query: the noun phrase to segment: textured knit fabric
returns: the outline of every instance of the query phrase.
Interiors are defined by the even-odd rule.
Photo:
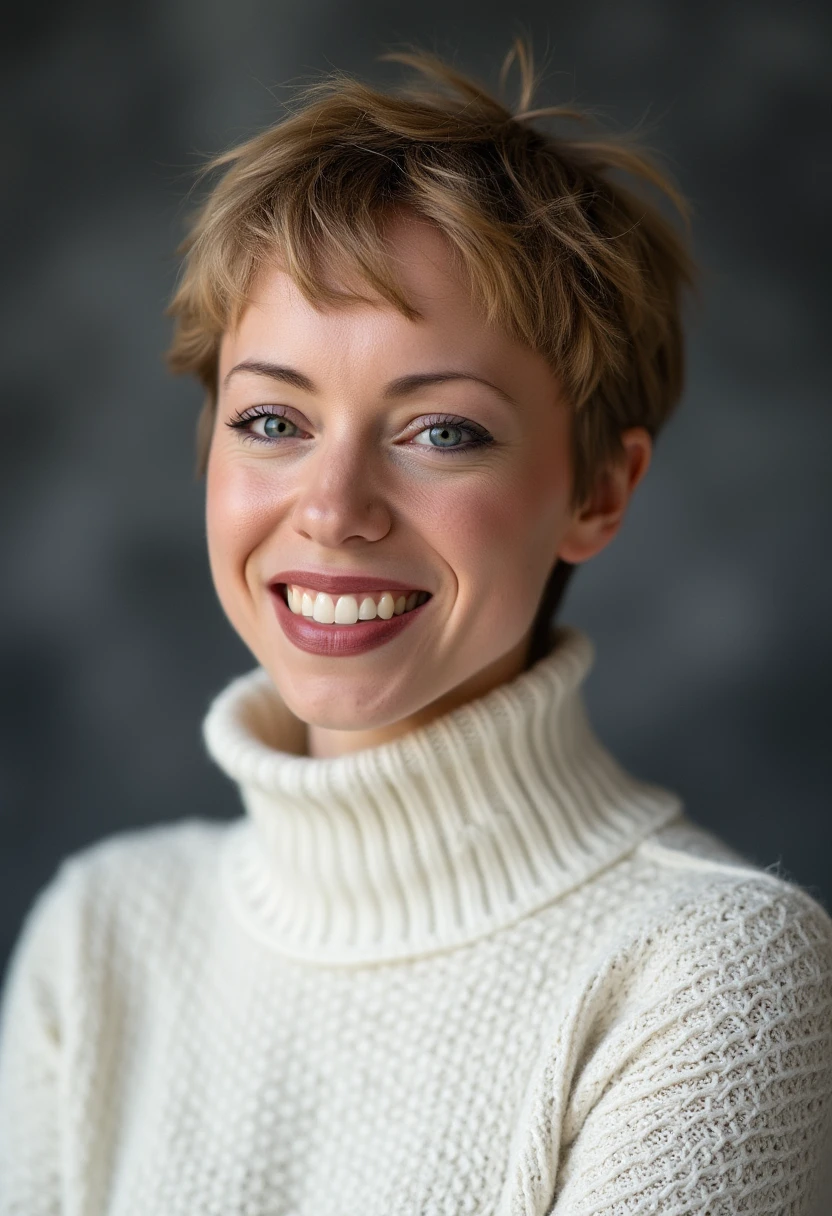
[[[626,774],[599,742],[587,720],[581,688],[594,652],[585,634],[563,625],[551,653],[510,683],[387,745],[333,760],[303,756],[304,734],[261,669],[236,681],[214,701],[204,733],[213,759],[239,784],[246,814],[228,824],[193,818],[112,836],[68,858],[31,908],[15,951],[3,995],[0,1047],[0,1213],[4,1216],[567,1216],[794,1214],[810,1212],[832,1101],[832,921],[805,892],[753,866],[686,819],[676,795]]]

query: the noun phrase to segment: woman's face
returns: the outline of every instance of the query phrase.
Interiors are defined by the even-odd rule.
[[[569,409],[545,359],[485,324],[452,266],[444,237],[417,220],[400,220],[392,232],[403,288],[424,318],[411,322],[389,305],[353,303],[323,310],[310,305],[281,269],[264,271],[236,330],[225,335],[220,352],[218,409],[207,471],[207,531],[212,574],[225,613],[295,714],[309,724],[310,752],[330,756],[390,738],[514,676],[523,667],[531,627],[543,588],[558,555],[580,562],[610,539],[590,537],[578,514],[570,511]]]

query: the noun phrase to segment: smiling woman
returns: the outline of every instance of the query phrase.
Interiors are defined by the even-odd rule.
[[[624,142],[545,136],[531,125],[531,63],[519,46],[524,93],[516,113],[429,56],[402,58],[438,83],[433,91],[393,97],[338,76],[305,96],[297,113],[216,162],[224,171],[194,225],[174,303],[173,367],[198,374],[207,392],[200,434],[210,566],[221,605],[258,664],[216,696],[203,725],[209,753],[239,787],[246,813],[229,825],[197,820],[114,836],[68,859],[31,910],[8,976],[0,1048],[0,1211],[153,1216],[165,1213],[331,1216],[592,1216],[808,1213],[832,1106],[832,922],[801,889],[754,867],[688,819],[676,794],[626,773],[592,730],[581,691],[595,652],[586,634],[551,620],[567,574],[614,538],[682,385],[681,293],[693,274],[683,240],[656,209],[617,181],[623,169],[681,199],[645,156]]]
[[[430,224],[403,211],[387,223],[386,242],[414,320],[382,299],[323,305],[308,300],[285,270],[268,263],[252,284],[250,302],[220,343],[217,401],[207,467],[207,532],[214,583],[229,619],[309,729],[310,753],[321,756],[381,743],[510,678],[523,669],[543,588],[558,557],[573,563],[585,560],[610,540],[622,518],[627,498],[649,463],[650,437],[644,428],[630,428],[620,437],[625,458],[604,483],[601,493],[581,510],[571,507],[570,411],[561,386],[545,357],[485,318],[453,261],[447,238]],[[321,579],[349,575],[362,599],[373,599],[392,578],[401,592],[399,612],[389,623],[339,624]],[[274,574],[282,563],[299,571],[293,583],[303,589],[319,591],[308,622],[292,617]],[[397,601],[380,598],[375,614],[394,616]],[[410,592],[426,592],[426,602],[405,613]],[[362,663],[320,662],[360,654]],[[509,592],[495,595],[495,569]]]

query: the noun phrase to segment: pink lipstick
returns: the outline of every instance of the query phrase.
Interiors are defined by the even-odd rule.
[[[323,624],[292,612],[285,598],[285,583],[271,584],[270,589],[277,617],[287,637],[296,647],[307,652],[329,657],[354,656],[378,647],[400,634],[430,604],[430,599],[409,611],[386,620],[378,618],[349,625]],[[351,577],[315,578],[308,573],[290,572],[297,575],[297,582],[329,594],[348,594],[371,586],[375,589],[405,592],[414,589],[406,585],[375,577],[356,579]]]

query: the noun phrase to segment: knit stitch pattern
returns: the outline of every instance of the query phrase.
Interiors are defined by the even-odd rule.
[[[465,941],[408,936],[397,958],[381,934],[375,960],[367,942],[334,961],[332,942],[305,942],[233,886],[248,880],[233,860],[256,836],[249,814],[227,824],[196,819],[116,834],[66,859],[30,910],[6,979],[0,1027],[0,1213],[5,1216],[626,1216],[641,1212],[679,1216],[806,1216],[810,1211],[832,1110],[832,923],[822,908],[797,887],[751,866],[677,811],[645,833],[641,811],[611,860],[606,842],[592,873],[575,851],[575,883],[553,874],[553,897],[519,916],[508,903],[496,928],[493,900],[478,931],[468,915]],[[374,891],[384,863],[368,858]],[[464,849],[455,864],[472,864]]]

